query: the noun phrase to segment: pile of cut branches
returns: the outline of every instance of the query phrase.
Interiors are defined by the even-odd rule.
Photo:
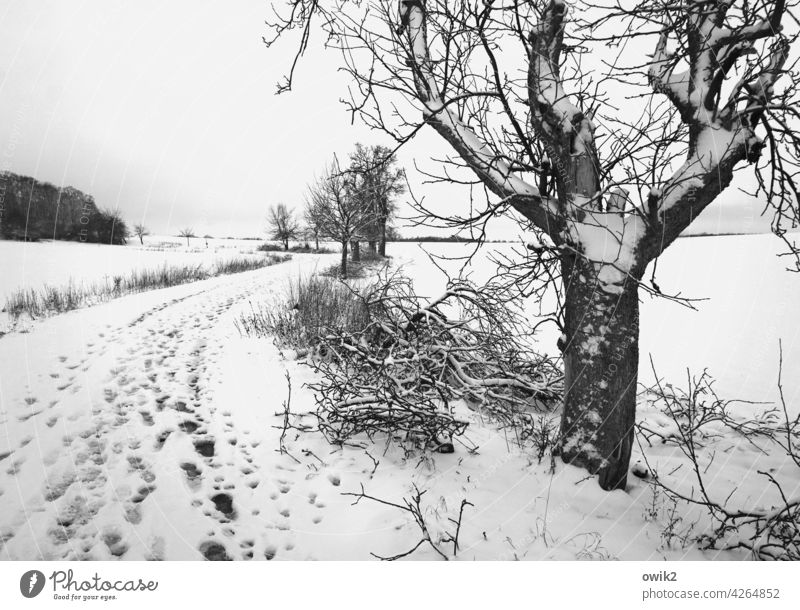
[[[463,399],[471,408],[515,429],[521,441],[534,424],[534,413],[560,399],[563,379],[560,369],[547,357],[535,353],[530,346],[533,332],[521,312],[514,309],[493,286],[478,287],[462,281],[450,282],[444,294],[430,301],[414,294],[409,280],[396,272],[385,271],[373,284],[353,291],[354,298],[362,300],[369,319],[359,330],[330,328],[320,335],[309,361],[322,378],[310,387],[316,392],[320,430],[332,443],[341,443],[358,434],[374,435],[379,433],[451,448],[450,439],[464,432],[468,423],[454,414],[455,402]]]

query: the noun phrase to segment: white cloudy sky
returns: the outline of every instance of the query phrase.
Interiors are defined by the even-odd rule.
[[[349,117],[338,101],[347,89],[335,55],[312,50],[301,68],[296,88],[290,95],[274,96],[275,85],[287,64],[290,47],[266,49],[262,43],[269,0],[0,0],[0,167],[58,184],[71,185],[92,194],[102,207],[118,207],[131,222],[143,221],[156,232],[173,233],[185,225],[217,235],[256,235],[262,233],[266,208],[277,200],[300,206],[305,185],[335,152],[344,156],[356,141],[387,143],[361,126],[350,126]],[[736,195],[709,208],[692,228],[696,231],[764,230],[759,205]],[[433,133],[425,133],[401,154],[401,161],[410,166],[414,158],[442,155],[447,149]],[[439,212],[458,204],[461,193],[438,190],[434,196]],[[426,232],[418,228],[406,233]]]

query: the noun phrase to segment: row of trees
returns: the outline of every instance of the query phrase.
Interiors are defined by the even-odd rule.
[[[381,145],[369,146],[357,144],[344,168],[335,156],[322,173],[309,187],[301,220],[283,203],[270,207],[268,218],[270,237],[280,241],[288,251],[290,240],[305,237],[314,240],[318,250],[320,238],[335,241],[342,247],[341,273],[344,278],[347,274],[348,250],[356,262],[360,260],[360,243],[366,242],[371,252],[381,256],[386,256],[386,243],[390,230],[390,223],[395,211],[394,199],[405,191],[405,172],[397,166],[397,160],[393,151]]]

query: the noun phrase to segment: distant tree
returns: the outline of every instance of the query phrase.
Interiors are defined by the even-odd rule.
[[[133,234],[137,236],[140,240],[141,245],[143,245],[143,237],[149,235],[150,233],[146,227],[142,224],[134,224]]]
[[[194,233],[192,228],[184,228],[179,232],[178,236],[186,238],[187,242],[187,248],[190,244],[190,238],[197,237]]]
[[[303,218],[305,226],[304,231],[307,237],[315,240],[315,249],[319,251],[319,240],[323,230],[323,225],[324,219],[322,211],[316,203],[311,199],[307,198],[305,204],[303,214]]]
[[[269,234],[272,239],[280,241],[284,245],[284,249],[288,251],[290,239],[297,239],[300,234],[300,225],[293,212],[283,202],[270,207],[268,214],[268,226]]]
[[[342,245],[340,272],[343,278],[347,276],[347,263],[348,245],[359,240],[371,219],[370,211],[362,206],[362,200],[354,195],[353,174],[341,169],[335,157],[322,176],[310,187],[307,197],[307,204],[315,208],[316,213],[320,215],[321,229],[320,235],[336,241]]]
[[[86,242],[107,243],[113,245],[123,245],[127,242],[130,232],[123,218],[118,210],[99,210],[99,209],[91,215],[86,226]]]
[[[404,239],[397,228],[393,226],[387,226],[386,231],[386,241],[389,242],[403,241]]]
[[[387,225],[394,211],[394,198],[405,191],[405,174],[403,169],[397,167],[397,160],[393,151],[386,147],[378,145],[366,146],[358,143],[355,150],[350,156],[350,170],[355,176],[354,190],[357,197],[362,199],[362,205],[370,211],[372,219],[365,228],[370,250],[378,252],[381,256],[385,256],[387,236]]]

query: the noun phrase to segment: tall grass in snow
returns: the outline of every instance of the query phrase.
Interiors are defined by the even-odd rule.
[[[276,336],[281,345],[304,348],[314,345],[320,336],[334,329],[355,332],[364,328],[369,322],[370,316],[366,302],[358,290],[330,277],[315,275],[308,277],[298,277],[289,284],[285,294],[275,301],[252,306],[250,311],[240,316],[236,323],[241,334],[254,337]]]
[[[67,285],[57,286],[45,286],[40,290],[22,289],[8,296],[3,310],[16,320],[25,313],[34,318],[60,313],[103,302],[128,294],[179,285],[223,275],[238,273],[270,266],[288,260],[288,256],[269,255],[264,257],[252,258],[242,257],[215,262],[210,268],[201,264],[193,265],[167,266],[154,269],[136,270],[127,275],[118,275],[107,278],[104,282],[85,284],[77,284],[71,281]]]

